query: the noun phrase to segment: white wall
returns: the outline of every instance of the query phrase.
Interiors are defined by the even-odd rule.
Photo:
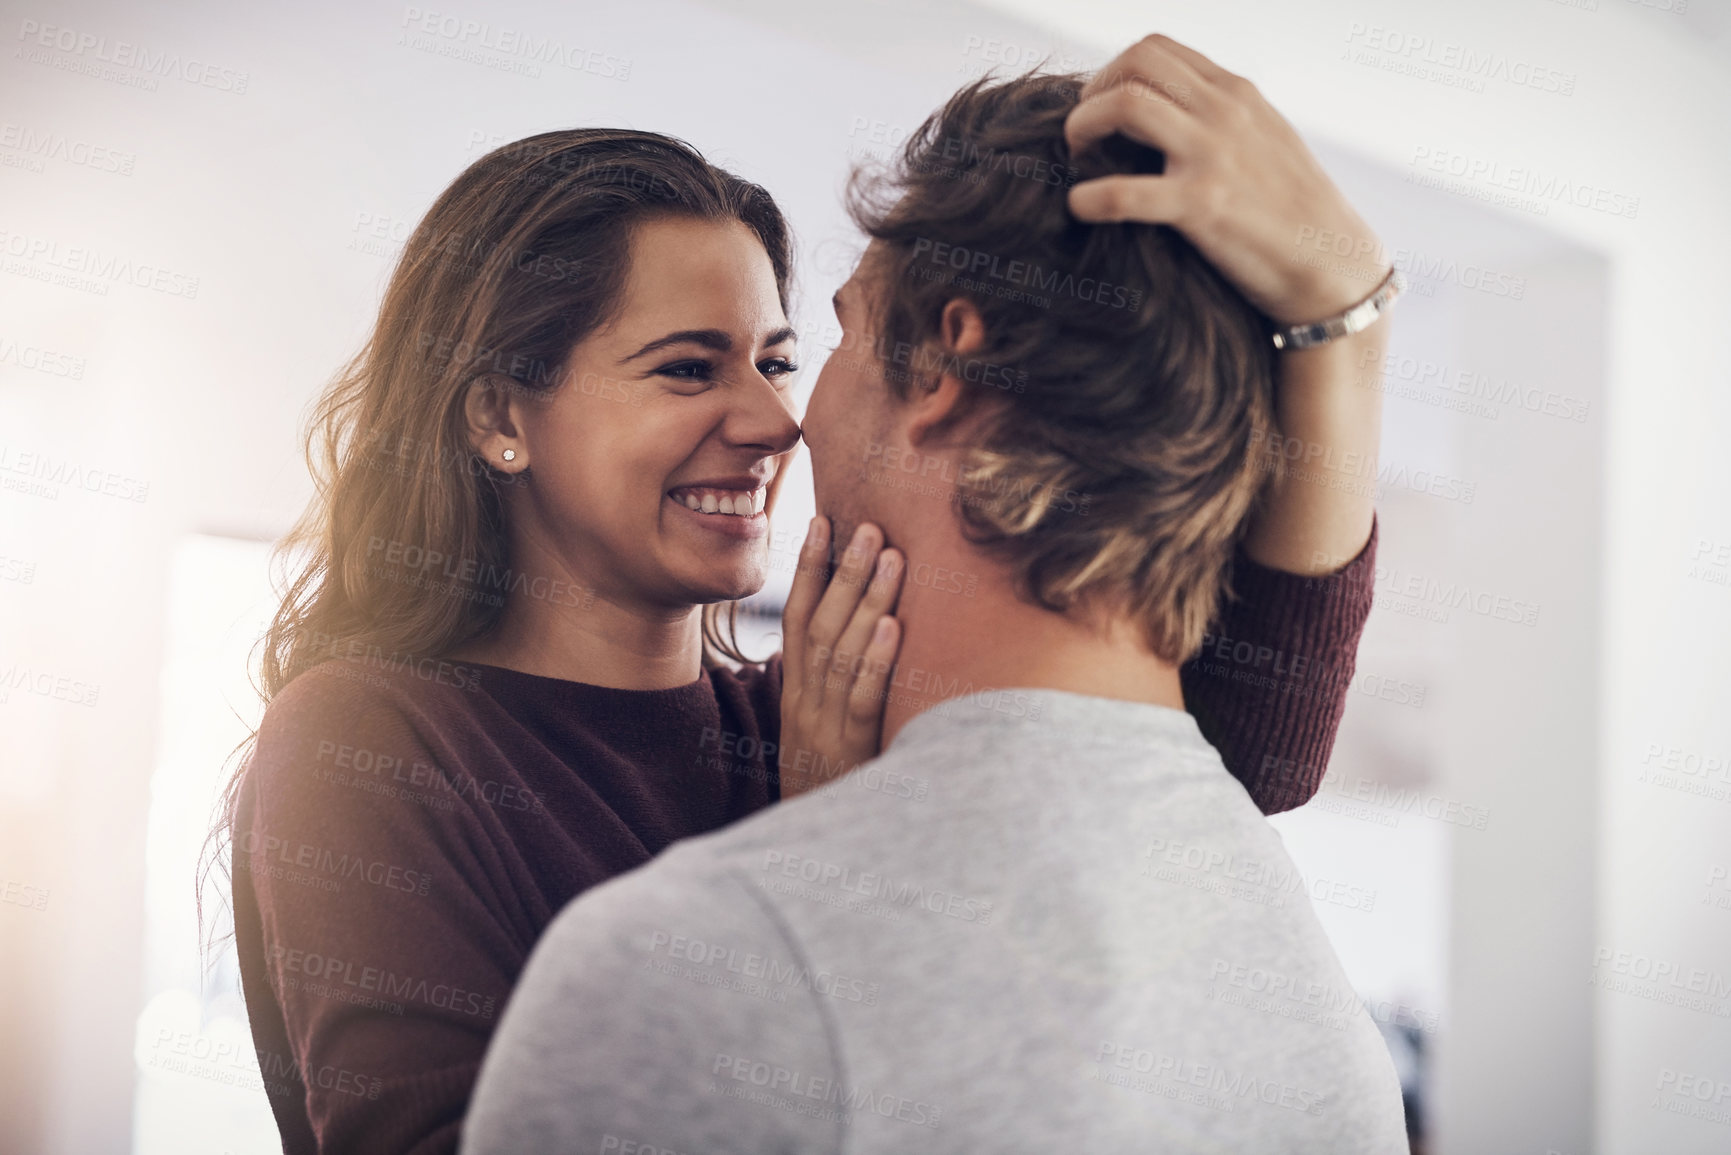
[[[1529,314],[1498,313],[1449,335],[1500,372],[1582,377],[1595,449],[1581,473],[1522,474],[1523,430],[1461,443],[1484,475],[1512,487],[1495,511],[1477,507],[1448,532],[1487,573],[1536,575],[1547,614],[1585,606],[1581,638],[1545,634],[1531,660],[1597,685],[1576,710],[1527,716],[1515,750],[1460,705],[1423,715],[1444,755],[1436,787],[1513,822],[1509,838],[1447,853],[1447,966],[1449,1012],[1520,1015],[1496,996],[1544,985],[1585,987],[1597,952],[1629,952],[1719,985],[1718,1016],[1621,991],[1592,990],[1589,1022],[1526,1020],[1504,1056],[1475,1057],[1443,1084],[1442,1150],[1546,1151],[1667,1152],[1722,1150],[1731,1128],[1667,1112],[1660,1071],[1731,1081],[1731,889],[1707,887],[1731,862],[1731,779],[1678,773],[1720,791],[1708,798],[1640,778],[1650,744],[1688,764],[1731,754],[1724,703],[1731,609],[1726,563],[1689,577],[1692,551],[1731,546],[1731,489],[1719,451],[1731,412],[1731,373],[1717,343],[1731,295],[1715,259],[1726,251],[1731,52],[1722,5],[1693,0],[1683,15],[1627,0],[1598,0],[1596,11],[1545,0],[1498,3],[1149,3],[821,4],[747,0],[732,4],[466,3],[441,10],[572,41],[630,65],[626,80],[548,65],[530,77],[400,44],[405,4],[2,3],[0,154],[0,479],[29,484],[30,452],[79,465],[98,490],[0,491],[0,676],[48,672],[47,695],[15,687],[0,704],[0,882],[13,897],[0,910],[0,1150],[123,1151],[133,1131],[134,1031],[144,992],[145,822],[156,755],[170,558],[188,531],[277,535],[309,496],[297,445],[303,406],[364,335],[396,238],[481,147],[559,125],[627,124],[677,133],[776,193],[802,238],[809,324],[819,321],[849,239],[834,196],[849,157],[874,148],[875,125],[904,132],[1006,41],[1085,67],[1145,31],[1164,30],[1250,77],[1310,138],[1399,174],[1423,147],[1532,167],[1641,198],[1634,220],[1565,204],[1509,217],[1506,253],[1542,231],[1520,268],[1554,289]],[[1341,59],[1370,24],[1574,75],[1570,96],[1491,81],[1477,93]],[[94,49],[23,54],[25,28],[50,25],[215,64],[214,87],[162,76],[153,92],[124,83],[138,68],[92,76]],[[199,280],[196,297],[116,283],[105,294],[38,281],[81,247]],[[1485,711],[1534,690],[1520,668],[1474,662],[1469,629],[1459,635]],[[1387,541],[1418,547],[1423,514],[1384,507]],[[1488,969],[1506,936],[1528,961],[1560,957],[1515,979]],[[25,135],[109,150],[31,161]],[[1579,1066],[1589,1074],[1593,1119],[1547,1118],[1554,1104],[1580,1102]],[[1483,212],[1470,198],[1417,189],[1462,220]],[[1587,916],[1547,901],[1557,893],[1592,906],[1597,925],[1575,943]],[[1544,363],[1511,360],[1524,322]],[[1399,418],[1416,455],[1427,427],[1409,411]],[[1545,563],[1585,551],[1599,560],[1586,572]],[[1574,339],[1592,358],[1577,368],[1555,352]],[[1608,268],[1609,302],[1562,290],[1597,285]],[[1553,703],[1574,683],[1562,675],[1536,690]],[[1416,718],[1383,727],[1408,738]]]

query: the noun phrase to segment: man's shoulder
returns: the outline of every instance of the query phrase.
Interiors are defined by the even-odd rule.
[[[752,841],[709,834],[679,841],[644,865],[592,887],[566,905],[549,926],[524,976],[526,987],[533,978],[544,994],[558,1000],[585,993],[600,996],[626,982],[639,993],[655,987],[657,1001],[686,999],[726,978],[723,971],[709,972],[721,959],[795,959],[801,951],[791,932],[741,867],[752,859]]]
[[[758,922],[764,913],[732,867],[735,857],[723,846],[710,845],[711,834],[678,841],[649,862],[588,889],[560,911],[546,933],[572,939],[585,936],[591,946],[600,945],[595,941],[596,927],[609,930],[608,943],[615,948],[638,949],[636,940],[675,923],[694,925],[699,922],[738,925]]]
[[[866,853],[851,854],[855,838],[872,844],[871,828],[844,807],[808,795],[761,811],[719,831],[678,841],[645,865],[591,888],[566,906],[549,927],[525,975],[526,985],[538,966],[550,972],[536,979],[548,1001],[581,1000],[628,987],[651,1002],[667,1006],[698,1002],[712,1023],[742,1015],[765,1019],[810,1017],[810,935],[826,936],[786,895],[786,876],[806,871],[810,863],[855,861]],[[893,853],[895,847],[878,844],[874,850]],[[828,889],[834,880],[825,875],[818,883]],[[721,1006],[710,1005],[720,991]]]
[[[676,870],[689,878],[708,880],[715,900],[736,904],[751,901],[772,909],[776,905],[762,885],[767,872],[774,872],[788,860],[825,853],[844,856],[853,850],[892,853],[912,838],[932,805],[927,785],[914,782],[912,773],[897,759],[881,757],[858,767],[838,780],[789,800],[780,801],[718,830],[683,840],[663,856],[670,879]]]
[[[465,1152],[572,1149],[605,1150],[609,1135],[678,1150],[708,1149],[715,1135],[727,1135],[743,1149],[827,1150],[840,1132],[833,1116],[774,1109],[794,1084],[803,1089],[831,1084],[839,1071],[828,1022],[816,1002],[800,955],[768,908],[703,848],[678,843],[649,864],[588,890],[561,910],[533,951],[489,1049],[466,1128]]]
[[[770,877],[789,878],[792,864],[809,873],[820,858],[834,870],[892,859],[934,865],[953,854],[955,838],[978,838],[975,855],[1003,850],[1003,826],[1031,823],[1050,835],[1080,827],[1097,832],[1102,823],[1114,830],[1157,822],[1209,829],[1215,839],[1279,840],[1187,714],[1105,699],[1031,691],[1008,712],[991,695],[974,695],[930,720],[917,719],[889,749],[822,787],[764,809],[719,830],[681,841],[677,849],[701,876],[716,877],[725,871],[764,901]],[[1085,854],[1097,839],[1081,839],[1075,849]]]

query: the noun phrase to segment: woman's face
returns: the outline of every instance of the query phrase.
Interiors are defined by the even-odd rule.
[[[801,434],[791,406],[795,341],[781,306],[771,262],[761,243],[744,224],[673,217],[644,222],[633,231],[627,281],[616,319],[575,346],[561,385],[546,402],[518,402],[532,483],[510,487],[514,536],[611,602],[672,608],[748,596],[763,587],[767,565],[766,486]]]

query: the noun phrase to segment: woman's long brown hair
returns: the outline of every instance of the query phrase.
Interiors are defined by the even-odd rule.
[[[608,321],[621,299],[633,226],[660,215],[739,221],[754,231],[770,257],[784,312],[788,305],[792,248],[786,220],[765,189],[718,169],[683,141],[654,133],[614,129],[573,129],[538,134],[496,149],[473,163],[440,196],[408,239],[384,293],[377,322],[366,344],[329,385],[313,408],[304,446],[316,496],[271,556],[283,598],[261,643],[256,686],[266,705],[298,675],[323,661],[347,655],[395,666],[431,660],[495,629],[506,602],[497,585],[511,582],[502,489],[524,479],[492,469],[469,445],[463,403],[470,383],[485,374],[540,397],[559,387],[572,347]],[[200,872],[200,883],[223,856],[256,730],[238,746]],[[394,550],[458,561],[470,579],[433,593],[378,556]],[[737,602],[703,607],[704,664],[745,659],[732,638]]]

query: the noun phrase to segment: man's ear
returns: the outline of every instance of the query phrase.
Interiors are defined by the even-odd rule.
[[[984,320],[974,302],[966,298],[953,298],[945,304],[940,320],[939,331],[945,346],[950,352],[965,355],[976,351],[984,346],[986,334]]]
[[[911,445],[918,445],[939,436],[962,415],[967,387],[961,376],[945,371],[939,374],[933,388],[911,399],[907,434]],[[975,304],[971,300],[957,297],[945,303],[939,324],[939,335],[942,346],[941,364],[944,369],[952,368],[952,358],[964,358],[985,346],[986,335],[984,320]]]
[[[529,466],[527,447],[517,405],[521,386],[495,374],[484,374],[469,382],[464,398],[465,423],[471,447],[493,467],[513,474]]]

